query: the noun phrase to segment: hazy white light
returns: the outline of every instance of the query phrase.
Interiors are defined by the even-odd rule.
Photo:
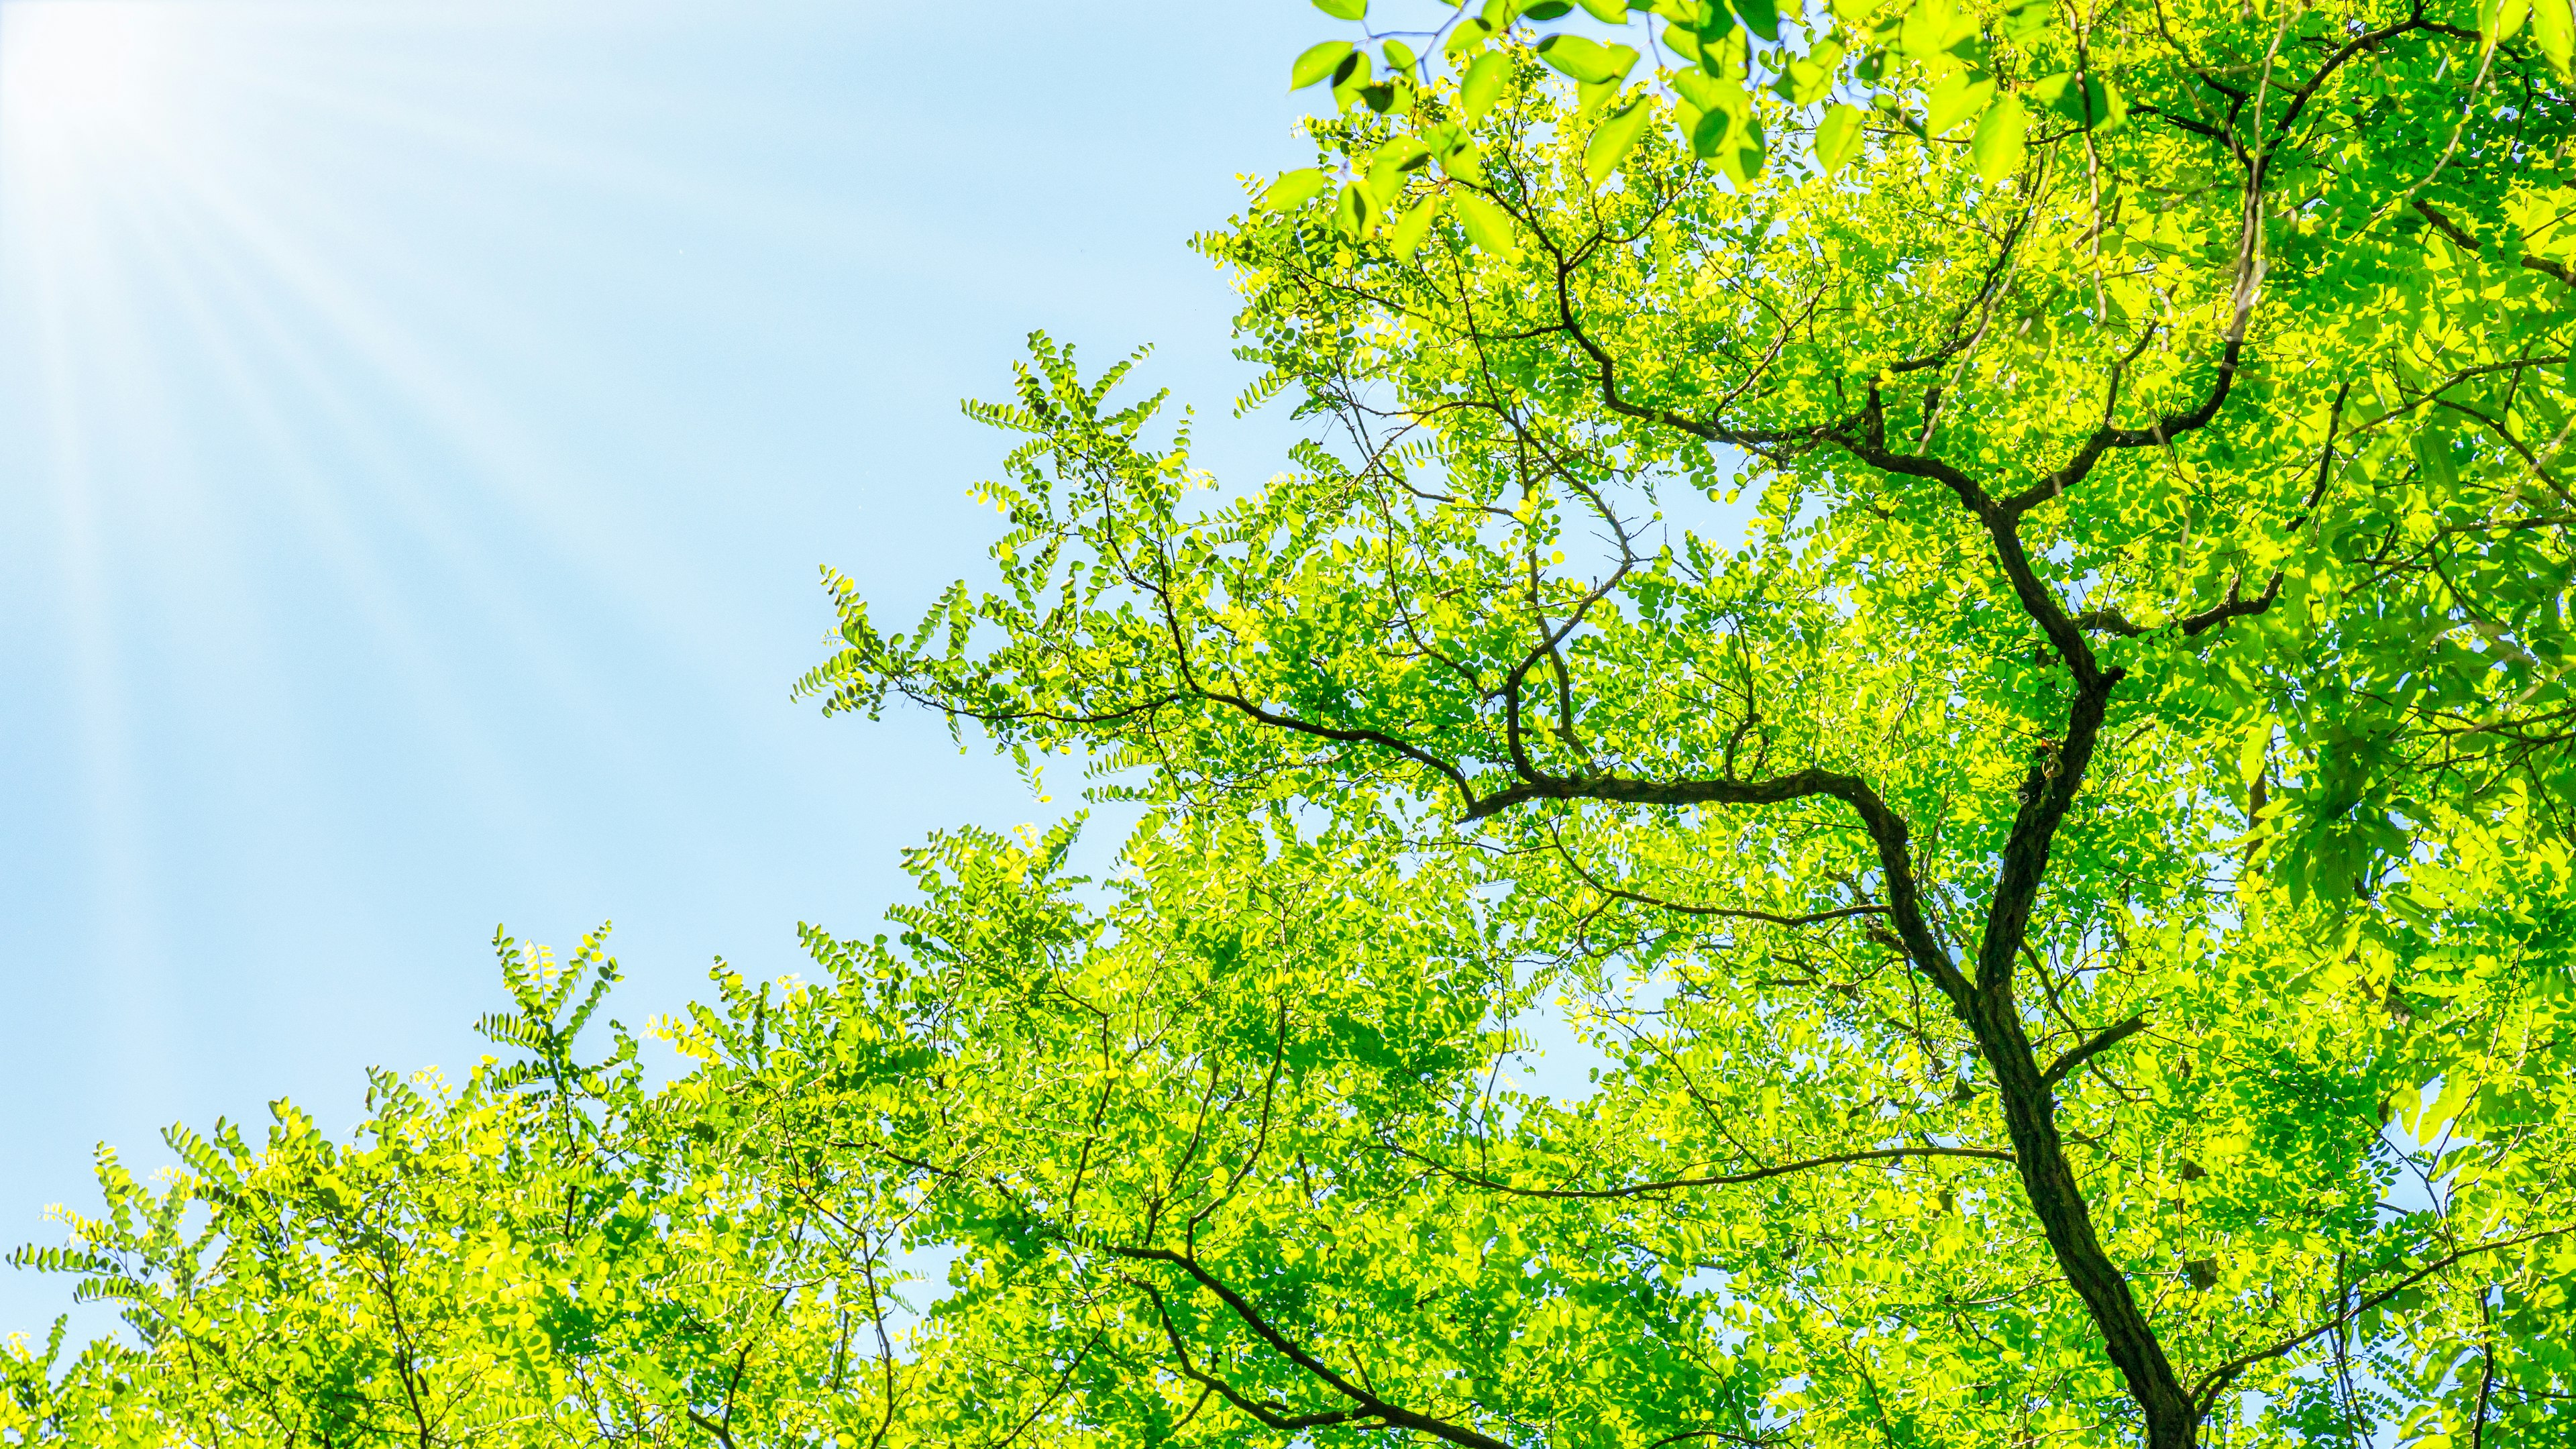
[[[16,150],[57,151],[100,134],[134,127],[153,105],[153,60],[158,47],[157,3],[131,0],[8,0],[0,5],[0,136]]]

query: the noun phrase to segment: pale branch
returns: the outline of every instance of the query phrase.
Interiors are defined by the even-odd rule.
[[[1469,1186],[1513,1196],[1557,1200],[1610,1200],[1699,1188],[1745,1184],[1824,1167],[1865,1162],[1937,1157],[1966,1158],[2013,1162],[2012,1153],[1993,1149],[1934,1146],[1876,1149],[1823,1156],[1733,1173],[1635,1183],[1600,1189],[1537,1188],[1511,1184],[1460,1170],[1390,1142],[1380,1141],[1384,1149]]]

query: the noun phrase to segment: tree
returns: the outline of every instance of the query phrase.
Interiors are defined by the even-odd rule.
[[[583,1436],[853,1443],[1346,1442],[1384,1433],[1466,1446],[1686,1444],[2556,1444],[2576,1411],[2576,992],[2569,525],[2570,16],[2563,0],[2489,7],[1849,4],[1803,19],[1755,1],[1497,4],[1298,57],[1341,110],[1311,127],[1320,154],[1199,245],[1242,281],[1244,350],[1315,429],[1279,478],[1224,489],[1154,419],[1041,336],[1011,401],[970,410],[1026,439],[982,494],[1007,516],[990,589],[954,588],[915,631],[880,632],[853,582],[830,574],[846,645],[801,686],[837,712],[912,700],[978,726],[1027,767],[1066,753],[1146,815],[1103,880],[1075,875],[1075,829],[933,841],[894,941],[809,936],[827,980],[772,991],[720,977],[720,1001],[664,1028],[697,1066],[661,1092],[566,1070],[496,1077],[418,1118],[526,1145],[458,1200],[570,1205],[495,1219],[475,1269],[531,1301],[621,1304],[582,1332],[476,1327],[432,1364],[491,1437],[562,1437],[595,1383],[641,1383]],[[258,1232],[203,1165],[167,1201],[208,1202],[219,1254],[188,1260],[119,1217],[78,1225],[64,1266],[109,1272],[165,1356],[228,1340],[170,1303],[305,1301],[356,1268],[336,1247],[295,1281],[253,1270]],[[1507,1069],[1552,1016],[1600,1053],[1582,1091],[1536,1092]],[[953,1252],[948,1295],[916,1319],[896,1306],[905,1246]],[[292,1122],[242,1166],[309,1193]],[[351,1225],[445,1222],[409,1197]]]

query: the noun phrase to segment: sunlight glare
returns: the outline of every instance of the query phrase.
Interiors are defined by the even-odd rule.
[[[0,138],[17,150],[62,153],[81,149],[104,134],[135,129],[154,102],[153,62],[159,39],[155,4],[133,0],[9,0],[0,6]]]

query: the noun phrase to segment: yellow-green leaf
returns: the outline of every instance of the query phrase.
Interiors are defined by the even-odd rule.
[[[1318,168],[1308,168],[1284,173],[1259,197],[1257,205],[1261,210],[1278,211],[1294,210],[1328,189],[1333,183],[1328,173]]]
[[[1318,44],[1301,53],[1292,65],[1292,90],[1306,88],[1331,76],[1356,49],[1350,41],[1336,40]]]
[[[1864,136],[1862,127],[1863,111],[1846,103],[1827,107],[1814,132],[1813,145],[1817,161],[1828,175],[1836,173],[1857,154]]]
[[[1462,189],[1454,193],[1454,205],[1457,216],[1469,239],[1476,247],[1499,260],[1508,260],[1518,256],[1519,248],[1512,219],[1501,207],[1477,192]]]
[[[1605,45],[1580,35],[1556,34],[1539,41],[1537,52],[1544,63],[1575,80],[1587,84],[1614,83],[1624,78],[1640,58],[1637,49],[1621,44]]]
[[[1979,173],[1990,182],[2000,182],[2022,170],[2026,157],[2026,117],[2024,105],[2018,97],[2007,94],[1997,99],[1988,108],[1979,124],[1973,143],[1973,155]]]
[[[2576,62],[2576,12],[2571,12],[2571,0],[2531,0],[2531,20],[2536,43],[2563,76],[2570,75],[2572,62]]]
[[[1471,125],[1488,113],[1499,98],[1509,75],[1510,63],[1504,53],[1488,52],[1477,57],[1470,65],[1461,83],[1460,96],[1460,115]]]
[[[1652,105],[1641,99],[1614,113],[1597,128],[1586,149],[1585,172],[1596,185],[1614,173],[1638,141],[1653,113]]]
[[[1995,94],[1996,87],[1994,81],[1976,71],[1955,71],[1932,88],[1926,99],[1927,110],[1926,129],[1933,136],[1945,134],[1960,123],[1982,110]]]
[[[1424,199],[1387,227],[1385,235],[1388,250],[1398,258],[1409,259],[1417,254],[1440,208],[1440,197],[1432,196]]]

